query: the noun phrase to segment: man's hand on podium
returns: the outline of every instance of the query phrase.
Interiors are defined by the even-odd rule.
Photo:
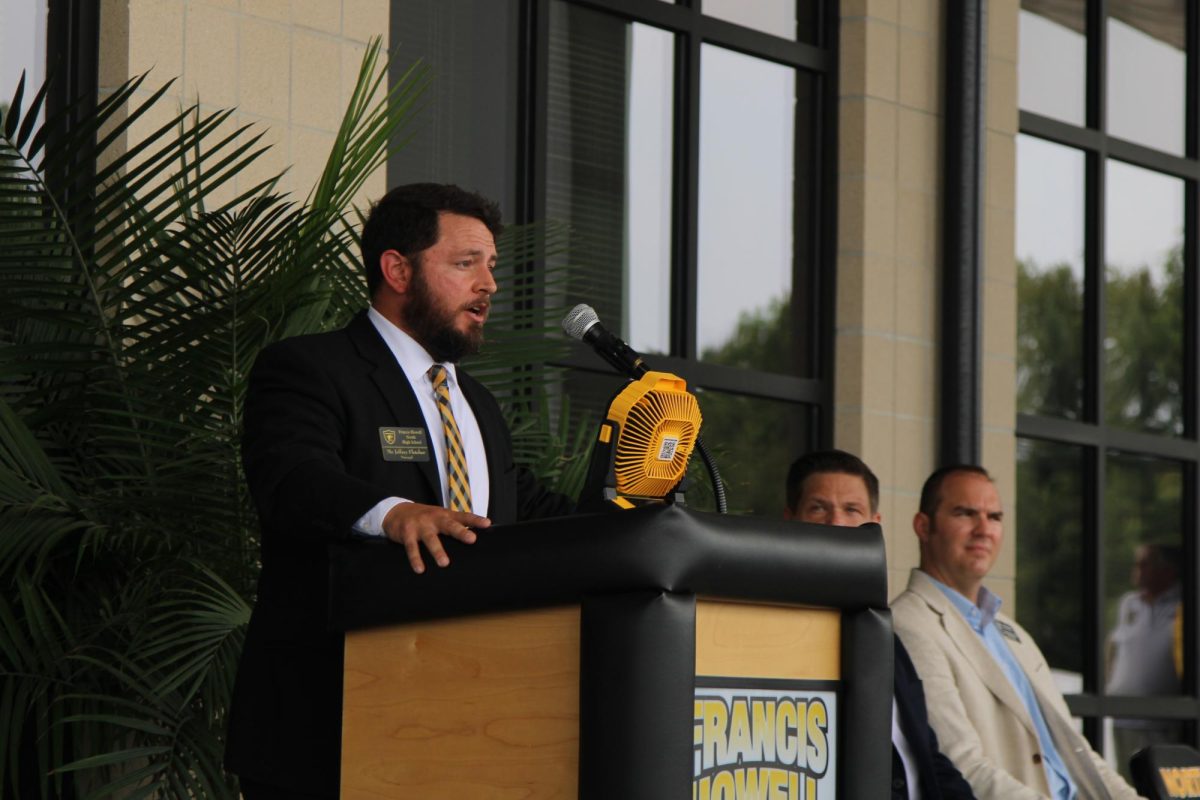
[[[466,512],[455,511],[442,507],[410,502],[396,504],[383,519],[383,529],[388,538],[404,546],[413,571],[421,575],[426,569],[420,553],[420,545],[423,544],[439,567],[445,567],[451,562],[440,541],[440,535],[446,535],[468,544],[476,541],[476,533],[470,528],[485,528],[491,525],[490,519]]]

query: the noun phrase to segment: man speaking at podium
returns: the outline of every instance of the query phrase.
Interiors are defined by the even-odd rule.
[[[226,765],[240,777],[244,798],[337,798],[339,779],[343,636],[327,629],[328,543],[352,536],[384,536],[404,547],[414,573],[424,573],[427,559],[442,568],[450,563],[440,539],[445,535],[470,544],[489,525],[571,513],[572,502],[541,487],[527,470],[514,464],[509,432],[493,395],[455,365],[479,349],[496,285],[493,275],[500,222],[496,204],[451,185],[413,184],[395,188],[374,205],[362,231],[362,255],[372,304],[341,330],[285,340],[263,349],[251,373],[244,411],[243,459],[249,488],[262,524],[262,565],[257,602],[248,628],[230,715]]]

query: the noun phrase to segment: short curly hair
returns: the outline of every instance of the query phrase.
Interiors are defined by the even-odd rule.
[[[439,235],[439,214],[452,213],[479,219],[496,238],[502,231],[500,210],[497,204],[476,193],[451,184],[414,183],[395,187],[373,205],[361,232],[361,250],[369,291],[373,295],[382,281],[380,258],[386,250],[395,250],[415,263],[419,263],[418,254],[436,243]]]

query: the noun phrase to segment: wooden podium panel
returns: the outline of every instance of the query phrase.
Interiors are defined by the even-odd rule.
[[[804,680],[836,680],[840,678],[841,610],[754,604],[698,599],[696,606],[696,675]]]
[[[580,610],[574,606],[404,624],[346,634],[341,782],[342,800],[378,800],[382,798],[477,798],[481,800],[554,800],[578,797],[579,732]]]

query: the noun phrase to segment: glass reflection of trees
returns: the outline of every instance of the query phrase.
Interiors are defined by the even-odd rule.
[[[702,434],[725,479],[730,512],[778,518],[784,508],[784,481],[789,464],[807,448],[807,409],[802,405],[722,392],[702,391],[697,394],[703,416]],[[781,359],[791,348],[790,294],[774,299],[766,308],[741,314],[735,332],[721,345],[706,349],[702,355],[703,360],[728,366],[750,368]],[[688,492],[689,503],[708,510],[713,507],[706,474],[695,456],[690,469],[692,490]]]
[[[1019,531],[1016,556],[1018,562],[1016,592],[1018,619],[1042,648],[1048,662],[1053,668],[1078,673],[1083,672],[1082,615],[1083,458],[1081,449],[1077,446],[1019,438],[1017,450],[1017,486],[1016,527]]]
[[[1080,625],[1082,620],[1083,450],[1077,446],[1023,439],[1018,442],[1018,554],[1017,606],[1020,619],[1042,645],[1052,667],[1082,671]],[[1104,424],[1169,435],[1182,434],[1183,372],[1183,249],[1176,245],[1159,265],[1128,269],[1107,268],[1103,370]],[[1018,409],[1022,413],[1077,420],[1083,418],[1084,376],[1084,288],[1079,273],[1065,262],[1043,267],[1031,259],[1018,261]],[[1118,599],[1128,588],[1130,559],[1137,545],[1149,541],[1180,541],[1182,477],[1178,463],[1110,453],[1105,470],[1104,528],[1106,605],[1102,620],[1103,630],[1111,630]]]
[[[1069,264],[1063,263],[1042,270],[1031,260],[1018,260],[1018,410],[1023,413],[1038,414],[1075,420],[1082,416],[1083,378],[1083,292],[1079,279]]]
[[[1159,270],[1145,266],[1135,270],[1108,268],[1106,279],[1106,334],[1104,338],[1104,423],[1153,433],[1182,434],[1183,389],[1183,276],[1182,245],[1171,249]],[[1031,260],[1018,261],[1018,407],[1021,412],[1071,419],[1080,419],[1083,393],[1083,288],[1078,277],[1066,263],[1042,268]]]
[[[1105,416],[1107,424],[1157,433],[1182,434],[1183,372],[1183,270],[1182,245],[1177,245],[1169,251],[1158,275],[1150,266],[1127,271],[1108,268],[1106,279],[1106,335],[1104,341],[1104,384]]]

